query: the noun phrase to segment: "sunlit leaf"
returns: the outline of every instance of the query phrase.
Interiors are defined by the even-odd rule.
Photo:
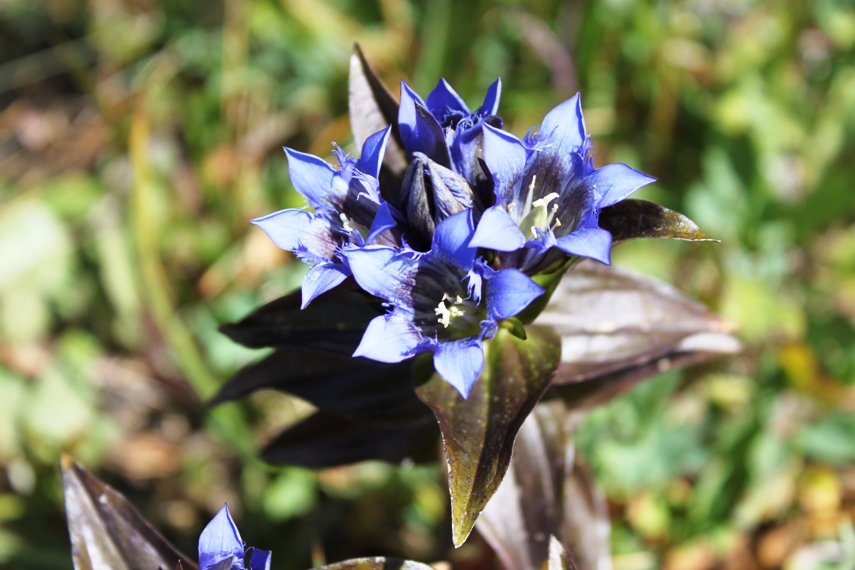
[[[393,559],[381,557],[373,557],[369,558],[362,558],[349,560],[313,569],[314,570],[434,570],[430,566],[417,562]]]
[[[357,146],[361,147],[363,142],[372,134],[393,124],[393,135],[389,140],[384,157],[384,164],[396,175],[402,175],[407,166],[397,127],[398,104],[396,100],[376,74],[365,58],[359,46],[356,45],[350,61],[349,88],[349,113],[353,135]]]
[[[558,539],[554,536],[550,536],[548,570],[576,570],[577,568],[573,561],[573,559]]]
[[[297,291],[268,303],[257,309],[244,319],[236,323],[223,325],[220,330],[234,341],[251,348],[296,346],[317,349],[350,356],[360,341],[369,321],[381,312],[379,305],[373,307],[370,297],[355,289],[353,281],[347,280],[339,286],[315,299],[307,308],[301,310],[301,292]]]
[[[680,213],[648,201],[628,199],[617,203],[602,210],[600,214],[599,223],[601,227],[609,231],[613,237],[613,243],[618,243],[629,240],[643,238],[663,238],[690,241],[718,241],[706,236],[692,220]]]
[[[467,538],[478,516],[500,484],[510,462],[513,443],[516,433],[546,389],[560,358],[560,338],[548,327],[531,326],[527,328],[528,339],[524,341],[503,330],[485,346],[487,351],[485,368],[465,401],[454,388],[436,375],[417,387],[418,396],[433,409],[442,432],[448,468],[452,510],[453,543],[459,547]]]
[[[173,569],[179,564],[188,570],[197,568],[196,564],[173,548],[139,513],[122,495],[87,472],[65,455],[62,459],[62,478],[67,519],[72,545],[72,556],[76,570],[99,570],[107,568],[114,570]]]
[[[576,420],[570,416],[569,408],[559,400],[538,405],[519,431],[510,468],[504,480],[477,522],[477,528],[495,550],[507,570],[539,570],[549,559],[549,568],[575,568],[582,570],[604,570],[610,568],[609,519],[604,497],[595,489],[591,475],[583,462],[575,455],[572,437],[572,425]],[[553,566],[562,558],[548,539],[552,535],[558,537],[559,545],[567,545],[577,566]]]
[[[435,460],[438,431],[433,420],[410,426],[382,427],[323,412],[317,412],[282,433],[262,451],[262,458],[270,463],[278,465],[292,465],[315,469],[334,467],[369,460],[380,460],[396,464],[408,458],[418,462]]]
[[[733,326],[675,288],[647,277],[584,260],[570,270],[558,285],[547,307],[537,320],[538,324],[552,326],[562,338],[562,360],[553,383],[559,385],[593,381],[608,375],[626,373],[636,378],[641,374],[651,375],[685,361],[682,355],[703,354],[707,355],[736,353],[741,346],[730,334]],[[645,365],[658,361],[657,368],[651,369]],[[671,358],[670,362],[660,361],[663,357]]]
[[[412,361],[395,364],[387,364],[346,355],[337,355],[293,347],[287,347],[278,350],[261,361],[245,367],[226,383],[211,403],[213,405],[242,398],[255,391],[267,388],[283,391],[302,398],[322,410],[373,424],[411,424],[431,417],[430,410],[417,398],[412,385]]]

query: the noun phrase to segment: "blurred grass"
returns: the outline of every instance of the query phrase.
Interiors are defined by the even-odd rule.
[[[505,126],[520,136],[553,106],[580,89],[598,164],[622,160],[660,179],[641,196],[685,212],[721,245],[637,242],[616,249],[615,261],[672,282],[739,324],[747,347],[744,356],[680,374],[668,373],[590,415],[578,440],[611,499],[616,569],[852,568],[855,501],[855,213],[850,165],[855,157],[855,7],[843,0],[762,2],[749,0],[468,2],[385,0],[237,0],[204,5],[183,0],[4,0],[0,5],[0,548],[0,565],[34,568],[70,568],[56,467],[60,450],[69,453],[130,495],[145,515],[190,553],[202,524],[228,499],[248,543],[274,549],[277,568],[306,568],[314,555],[334,560],[361,554],[399,554],[422,559],[445,556],[447,528],[442,475],[437,470],[366,465],[314,474],[297,469],[272,470],[251,457],[253,446],[308,412],[306,404],[270,393],[208,413],[201,403],[239,366],[259,356],[216,334],[216,326],[296,287],[305,269],[248,226],[247,219],[301,202],[289,186],[282,145],[328,156],[335,140],[353,152],[346,113],[346,70],[356,40],[391,87],[405,77],[424,95],[442,75],[475,107],[496,75],[503,78]],[[455,556],[478,561],[478,542]]]

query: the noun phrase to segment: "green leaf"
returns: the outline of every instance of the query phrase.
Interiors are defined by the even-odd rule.
[[[406,157],[397,127],[398,103],[366,60],[359,46],[355,44],[350,63],[349,86],[349,112],[352,131],[356,144],[360,147],[369,136],[393,124],[392,136],[387,145],[383,164],[395,175],[402,176],[407,167]]]
[[[601,211],[599,221],[600,227],[609,231],[613,237],[613,244],[634,239],[645,238],[662,238],[689,241],[717,241],[706,236],[691,219],[680,213],[648,201],[628,199],[624,200],[606,208]]]
[[[369,557],[349,560],[313,569],[314,570],[433,570],[432,567],[418,562],[392,559],[381,557]]]
[[[571,559],[560,555],[566,544],[572,553],[579,570],[596,570],[608,562],[610,556],[609,539],[610,529],[608,511],[604,496],[596,489],[592,476],[586,465],[575,451],[572,436],[573,425],[578,422],[560,400],[539,404],[520,429],[507,475],[477,522],[478,531],[494,549],[505,567],[517,570],[540,570],[549,559],[549,568],[573,568],[577,566],[554,566],[558,561]],[[546,542],[551,535],[554,541]],[[555,542],[561,548],[556,551]]]
[[[464,400],[457,391],[436,374],[416,388],[417,394],[434,411],[442,433],[449,473],[449,486],[451,497],[453,542],[458,548],[466,540],[478,516],[501,483],[510,462],[514,438],[521,425],[544,393],[559,362],[561,351],[560,338],[549,327],[531,326],[527,328],[528,340],[524,341],[501,329],[494,339],[485,343],[486,359],[484,370],[473,387],[468,399]]]
[[[196,569],[197,565],[170,545],[139,513],[122,495],[90,474],[67,456],[62,457],[62,478],[68,526],[72,544],[72,554],[75,570],[98,570],[104,568],[115,570],[128,570],[140,568],[174,568],[179,564],[188,570]]]

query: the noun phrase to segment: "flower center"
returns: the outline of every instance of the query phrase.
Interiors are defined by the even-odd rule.
[[[437,321],[446,329],[450,326],[456,329],[468,329],[475,325],[479,325],[480,319],[477,310],[477,305],[472,301],[463,298],[459,295],[452,296],[445,292],[442,298],[434,310],[434,312],[438,317]]]
[[[557,203],[549,207],[550,202],[559,198],[559,194],[555,192],[550,193],[540,199],[532,201],[536,183],[536,175],[533,175],[527,192],[525,205],[520,212],[516,210],[514,201],[508,204],[508,212],[517,222],[523,234],[531,234],[533,239],[537,239],[549,229],[561,226],[560,220],[555,217],[558,207]]]

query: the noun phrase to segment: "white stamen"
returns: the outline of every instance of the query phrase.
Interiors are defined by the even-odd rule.
[[[557,199],[559,197],[559,193],[553,192],[531,203],[533,207],[539,207],[541,206],[546,207],[553,200]],[[557,209],[557,203],[553,208],[553,210]]]
[[[347,217],[344,213],[340,213],[340,219],[343,225],[343,228],[348,232],[352,232],[353,228],[350,223],[349,219]]]
[[[531,194],[534,190],[536,182],[536,175],[533,175],[532,178],[531,182],[529,186],[529,191]]]
[[[465,315],[465,311],[457,306],[463,303],[464,301],[458,294],[453,303],[449,308],[446,304],[446,300],[450,299],[449,293],[445,293],[442,299],[435,309],[435,314],[440,317],[436,320],[446,328],[449,326],[451,318]]]

